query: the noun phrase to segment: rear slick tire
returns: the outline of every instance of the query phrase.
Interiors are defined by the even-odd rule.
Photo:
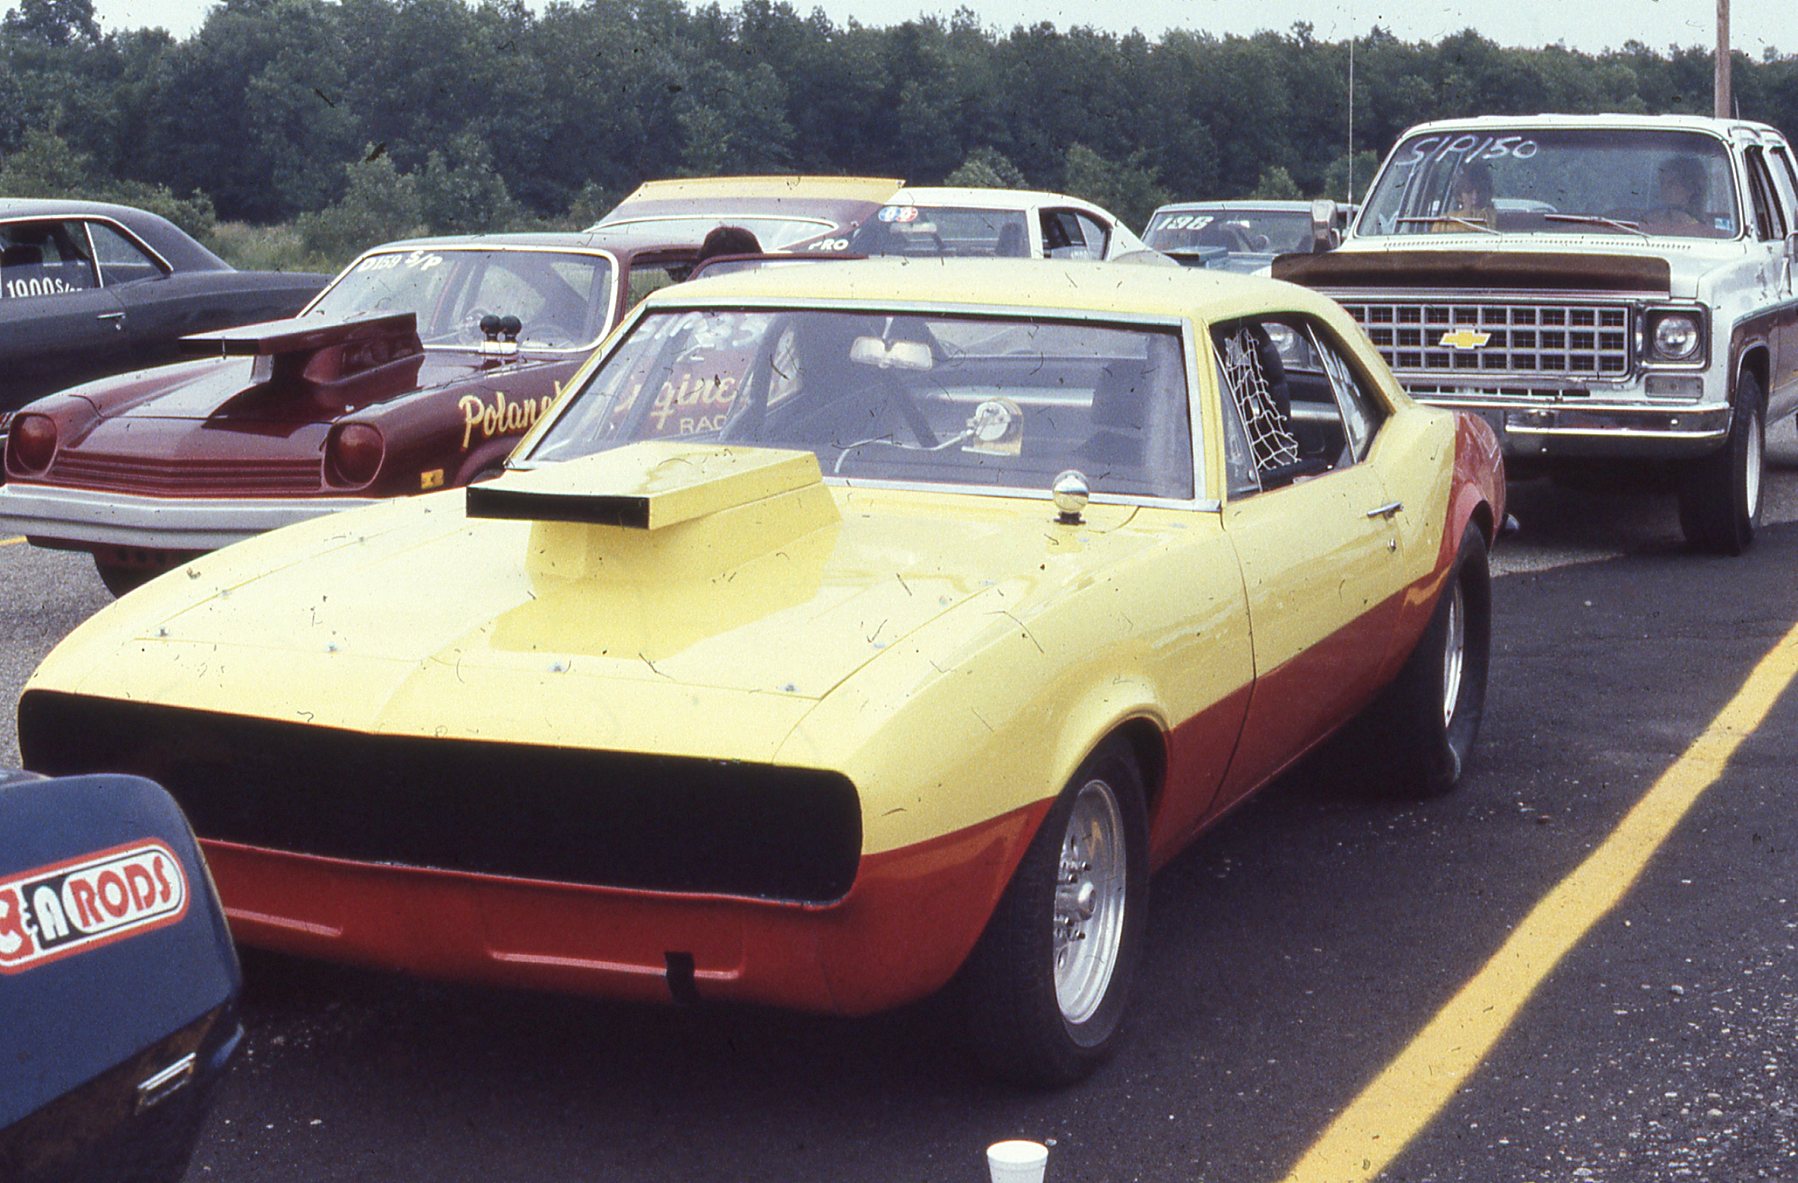
[[[1437,600],[1429,624],[1396,679],[1375,702],[1365,733],[1377,739],[1391,778],[1384,783],[1390,795],[1414,800],[1443,796],[1457,785],[1472,751],[1483,716],[1491,639],[1491,587],[1486,540],[1477,525],[1467,524],[1454,567]]]
[[[1056,800],[1028,848],[964,970],[962,985],[970,1042],[982,1066],[993,1075],[1035,1088],[1065,1085],[1083,1078],[1115,1050],[1144,940],[1148,883],[1146,803],[1140,770],[1127,745],[1114,737],[1092,753]]]

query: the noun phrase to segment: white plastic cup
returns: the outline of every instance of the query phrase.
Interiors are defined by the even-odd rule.
[[[1026,1140],[1008,1140],[993,1144],[986,1150],[991,1183],[1043,1183],[1048,1157],[1048,1148],[1043,1144]]]

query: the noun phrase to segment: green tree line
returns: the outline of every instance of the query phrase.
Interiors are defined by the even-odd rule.
[[[772,0],[690,6],[678,0],[554,0],[541,13],[509,0],[226,0],[186,39],[158,30],[102,31],[89,0],[22,0],[0,23],[0,195],[57,192],[149,203],[204,233],[218,220],[296,224],[319,249],[353,249],[394,233],[584,223],[646,177],[782,171],[894,175],[916,183],[991,183],[1062,189],[1096,200],[1138,225],[1161,200],[1347,194],[1352,161],[1357,189],[1402,129],[1424,119],[1483,113],[1631,111],[1708,113],[1712,100],[1710,51],[1631,44],[1606,53],[1500,47],[1470,30],[1433,43],[1405,43],[1378,26],[1354,40],[1354,155],[1348,142],[1350,41],[1318,41],[1309,25],[1247,37],[1177,29],[1156,38],[1044,23],[997,31],[970,11],[873,28]],[[1740,113],[1784,127],[1798,126],[1798,58],[1770,52],[1757,62],[1738,54],[1732,71]]]

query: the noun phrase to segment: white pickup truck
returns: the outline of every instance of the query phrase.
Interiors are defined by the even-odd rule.
[[[1273,275],[1322,290],[1347,306],[1411,394],[1434,405],[1479,411],[1498,430],[1514,472],[1600,470],[1618,463],[1671,478],[1678,488],[1681,525],[1699,549],[1734,554],[1749,546],[1759,520],[1766,423],[1798,413],[1798,174],[1787,139],[1765,123],[1683,116],[1543,116],[1475,118],[1422,124],[1400,137],[1342,247],[1328,254],[1294,254],[1276,259]]]

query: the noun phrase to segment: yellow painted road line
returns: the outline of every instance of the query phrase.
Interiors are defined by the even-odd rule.
[[[0,539],[0,547],[8,546],[23,543],[27,540],[24,536],[15,537]]]
[[[1535,991],[1558,964],[1625,895],[1698,798],[1720,778],[1740,743],[1754,732],[1798,673],[1798,627],[1794,627],[1760,660],[1743,685],[1704,732],[1656,782],[1598,848],[1544,897],[1483,967],[1321,1135],[1285,1177],[1284,1183],[1365,1183],[1379,1175],[1442,1110],[1489,1053]]]

